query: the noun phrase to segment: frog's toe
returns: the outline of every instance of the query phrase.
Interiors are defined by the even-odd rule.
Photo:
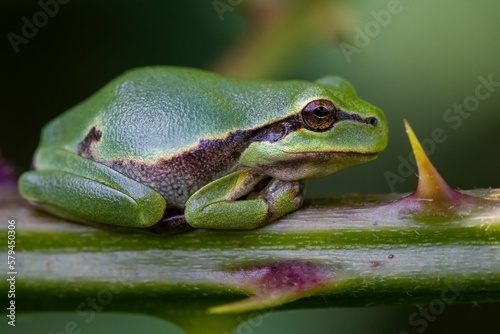
[[[264,192],[268,208],[268,221],[273,221],[283,216],[300,208],[303,202],[303,197],[301,191],[300,183],[297,181],[290,181],[272,180]]]

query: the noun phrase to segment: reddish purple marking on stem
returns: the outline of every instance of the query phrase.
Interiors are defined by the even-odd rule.
[[[418,190],[402,198],[391,203],[386,206],[399,211],[424,215],[435,216],[441,216],[461,214],[468,212],[472,209],[479,206],[492,204],[491,202],[484,199],[463,194],[448,187],[448,189],[442,191],[441,196],[431,198],[427,197],[422,197],[418,192]]]
[[[281,290],[282,291],[292,291],[300,292],[323,285],[332,280],[334,273],[323,266],[315,264],[309,261],[293,260],[286,260],[265,264],[243,267],[234,273],[238,280],[244,284],[252,287],[261,293],[264,292]]]

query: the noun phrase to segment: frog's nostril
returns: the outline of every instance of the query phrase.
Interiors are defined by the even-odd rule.
[[[372,125],[372,126],[376,126],[378,123],[378,119],[375,117],[369,117],[366,119],[366,123]]]

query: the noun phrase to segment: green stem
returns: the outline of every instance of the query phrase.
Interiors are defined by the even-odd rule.
[[[446,298],[446,303],[500,301],[500,210],[497,205],[471,211],[468,215],[450,218],[430,218],[426,220],[384,209],[387,203],[402,196],[385,195],[318,200],[277,222],[256,230],[246,231],[221,231],[199,230],[167,237],[107,231],[64,221],[35,210],[18,197],[15,187],[2,186],[0,190],[1,239],[6,241],[8,220],[16,221],[16,302],[19,306],[18,312],[37,311],[76,311],[80,315],[93,308],[103,311],[135,312],[158,316],[177,323],[191,333],[229,332],[240,322],[274,309],[372,305],[402,305],[426,303],[436,298]],[[471,191],[465,193],[493,200],[500,199],[500,189]],[[7,289],[6,280],[1,279],[1,290]],[[2,242],[2,251],[6,251],[6,242]]]

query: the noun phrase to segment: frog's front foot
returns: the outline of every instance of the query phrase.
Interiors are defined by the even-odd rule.
[[[270,222],[286,214],[299,208],[302,202],[299,185],[297,181],[286,182],[273,179],[261,190],[254,190],[268,176],[246,169],[237,171],[214,181],[196,192],[187,202],[185,213],[188,224],[196,228],[233,229],[252,229]]]
[[[269,182],[269,183],[265,189],[261,192],[260,197],[264,199],[267,204],[267,213],[266,222],[271,222],[283,216],[300,208],[303,202],[303,197],[301,191],[300,183],[297,181],[285,181],[274,179]]]

